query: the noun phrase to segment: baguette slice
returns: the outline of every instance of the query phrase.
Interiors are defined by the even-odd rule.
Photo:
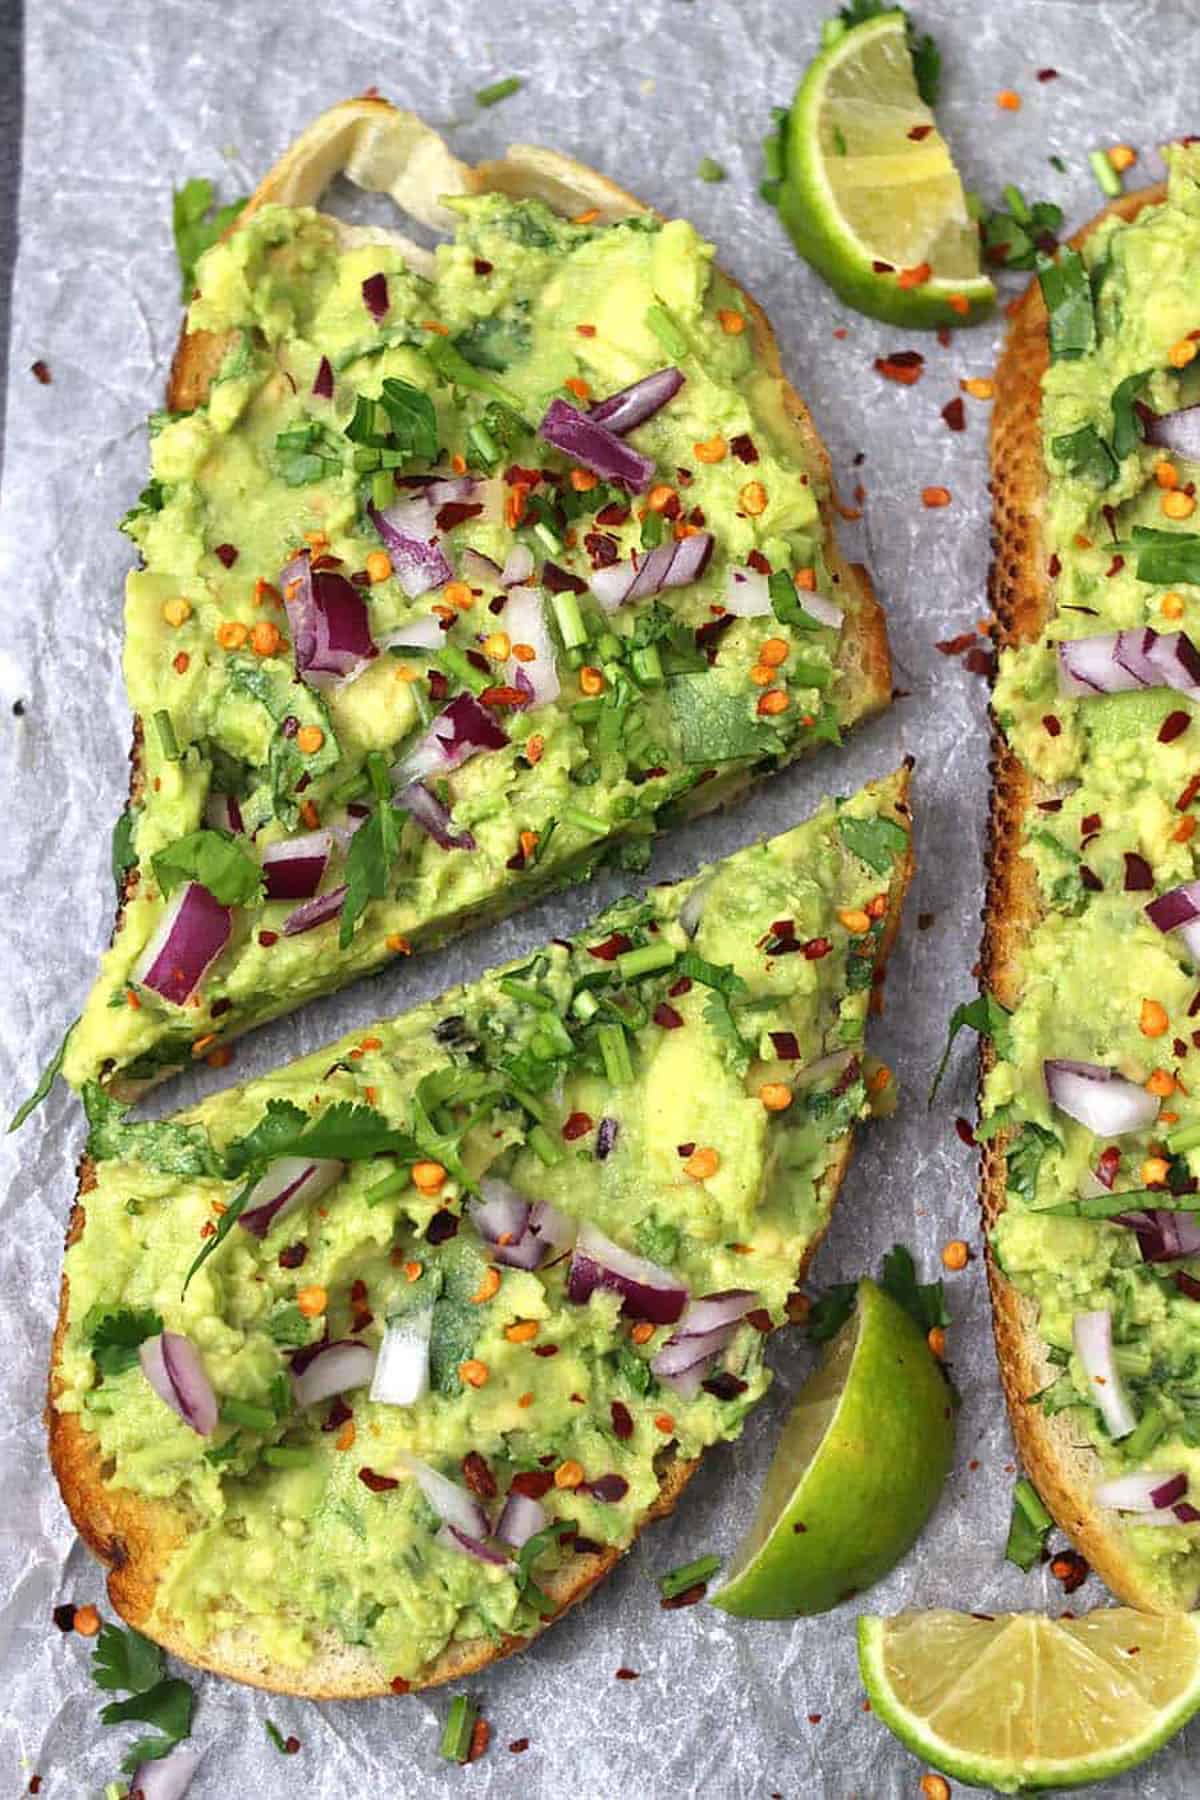
[[[253,1685],[318,1698],[363,1698],[393,1691],[387,1672],[368,1648],[348,1644],[331,1628],[323,1629],[311,1661],[299,1667],[269,1657],[248,1629],[227,1629],[200,1646],[188,1638],[179,1618],[156,1608],[160,1583],[172,1560],[197,1522],[180,1501],[147,1499],[132,1488],[115,1485],[98,1436],[79,1409],[78,1367],[81,1345],[87,1357],[88,1334],[72,1311],[73,1304],[89,1312],[99,1285],[104,1288],[104,1303],[148,1304],[147,1294],[136,1286],[147,1265],[146,1253],[136,1252],[130,1261],[128,1244],[113,1244],[111,1253],[88,1267],[89,1292],[72,1294],[69,1273],[64,1275],[53,1347],[47,1415],[51,1459],[65,1503],[80,1534],[109,1570],[108,1587],[111,1603],[126,1620],[190,1662]],[[873,981],[855,981],[855,1017],[865,1018],[868,992],[878,987],[894,940],[912,867],[911,841],[890,848],[890,873],[880,872],[880,862],[864,863],[842,840],[829,803],[817,818],[760,848],[753,846],[680,887],[655,891],[665,919],[675,917],[682,902],[712,877],[722,878],[739,894],[758,895],[757,904],[737,902],[737,915],[761,953],[760,921],[780,899],[796,908],[812,906],[816,883],[820,886],[832,941],[832,955],[840,959],[854,955],[849,930],[834,917],[838,906],[861,906],[863,893],[887,895],[874,943]],[[779,1207],[779,1175],[772,1180],[764,1161],[756,1203],[765,1206],[768,1194],[777,1196],[769,1219],[750,1225],[749,1232],[763,1231],[764,1254],[774,1258],[772,1317],[780,1321],[794,1261],[796,1279],[802,1279],[828,1224],[829,1215],[850,1159],[852,1126],[832,1138],[797,1151],[795,1181],[815,1180],[814,1196],[788,1226]],[[204,1126],[220,1105],[233,1101],[240,1129],[261,1115],[264,1101],[280,1092],[306,1096],[331,1075],[330,1064],[349,1054],[362,1056],[360,1031],[350,1039],[307,1058],[302,1064],[256,1083],[243,1095],[237,1091],[206,1103],[185,1118],[189,1124]],[[529,1638],[506,1634],[500,1639],[454,1639],[412,1679],[414,1689],[464,1678],[524,1646]],[[628,1543],[569,1553],[555,1573],[537,1578],[554,1603],[554,1618],[586,1595],[615,1563]],[[632,1524],[630,1543],[647,1523],[670,1512],[698,1465],[698,1458],[683,1458],[678,1445],[666,1440],[652,1462],[658,1492]],[[909,837],[909,764],[863,792],[860,816],[885,820]],[[88,1212],[88,1195],[97,1189],[98,1165],[86,1156],[80,1168],[79,1192],[67,1234],[68,1252],[98,1226]],[[826,1044],[838,1041],[839,996],[844,997],[844,977],[838,976],[814,1010],[812,1000],[800,1000],[796,1017],[816,1020]],[[128,1159],[116,1166],[120,1186],[109,1212],[114,1238],[123,1238],[127,1188],[146,1178],[146,1169]],[[189,1201],[187,1181],[150,1176],[148,1207],[187,1208]],[[178,1317],[178,1262],[155,1265],[166,1270],[154,1291],[153,1301],[169,1319]],[[460,989],[423,1009],[411,1024],[427,1035],[431,1022],[455,1010],[453,1002],[467,991]],[[664,1127],[673,1136],[683,1101],[661,1095],[658,1104],[666,1104]],[[322,1231],[300,1211],[288,1226],[290,1238]],[[177,1256],[186,1264],[197,1242],[193,1209],[185,1243],[178,1246]],[[675,1037],[709,1032],[697,1006],[695,1015]],[[642,1049],[649,1058],[664,1034],[651,1025]],[[803,1135],[809,1112],[799,1091],[794,1109]],[[728,1258],[744,1283],[753,1257]],[[636,1220],[623,1220],[618,1235],[631,1244]],[[222,1244],[217,1257],[240,1253],[237,1241]],[[787,1130],[786,1115],[774,1115],[768,1130]],[[721,1144],[722,1121],[712,1118],[713,1142]],[[835,1074],[814,1068],[814,1080],[831,1083]],[[765,867],[756,857],[776,858],[763,886]],[[175,1243],[171,1215],[163,1215],[170,1244]],[[786,966],[800,972],[805,959],[795,956]],[[810,991],[798,972],[794,992]],[[707,937],[702,924],[696,941],[703,951]],[[580,943],[594,943],[596,932],[582,933]],[[163,1256],[163,1238],[157,1236],[155,1256]],[[163,1422],[184,1431],[162,1409]],[[335,1192],[327,1203],[333,1214],[339,1202]],[[61,1404],[73,1387],[72,1410]],[[348,1285],[353,1270],[342,1270],[341,1278]],[[661,1185],[662,1176],[656,1173],[645,1180]],[[816,860],[810,864],[810,845],[816,845]],[[297,1070],[299,1084],[285,1085]],[[346,1071],[364,1067],[347,1060]],[[672,1399],[664,1389],[657,1404]],[[135,1370],[123,1379],[141,1381]],[[344,1092],[348,1075],[337,1078]],[[381,1506],[393,1496],[368,1503]],[[749,1075],[752,1093],[757,1076]],[[572,1104],[564,1097],[562,1111]]]
[[[605,177],[554,151],[517,144],[503,158],[471,168],[456,159],[428,125],[379,98],[365,97],[336,106],[311,123],[264,179],[242,215],[243,219],[269,203],[312,206],[339,172],[363,189],[388,194],[403,212],[427,229],[446,231],[456,223],[441,197],[497,191],[517,199],[538,198],[563,215],[595,214],[605,224],[648,209]],[[759,370],[764,406],[775,430],[791,441],[821,497],[822,552],[846,612],[836,662],[840,720],[847,726],[884,708],[890,701],[891,671],[884,617],[863,566],[846,562],[839,549],[834,526],[836,503],[827,453],[805,405],[785,377],[768,318],[748,294],[739,289]],[[621,835],[618,830],[567,865],[551,863],[506,886],[498,884],[473,905],[453,907],[417,922],[389,919],[386,931],[400,935],[414,951],[434,947],[460,931],[502,916],[520,905],[589,872],[597,853]],[[75,1087],[97,1077],[120,1099],[134,1099],[187,1061],[191,1051],[186,1036],[177,1052],[180,1021],[152,1005],[138,1017],[158,1028],[133,1058],[85,1056],[68,1044],[64,1074]],[[204,402],[230,342],[221,335],[188,330],[185,322],[171,371],[166,403],[171,411],[189,411]],[[225,1011],[218,1028],[224,1041],[384,963],[397,953],[381,948],[373,960],[315,985],[293,982],[283,991]],[[731,803],[755,778],[744,764],[738,772],[694,786],[679,805],[679,814],[695,815]],[[145,721],[135,716],[131,754],[130,804],[140,803],[146,791]],[[96,983],[85,1014],[99,1043],[111,1021],[112,974]],[[140,878],[135,867],[126,879],[112,935],[115,943]],[[430,253],[401,236],[397,239],[415,268],[429,268]],[[212,1030],[201,1012],[195,1018],[197,1038],[207,1049]],[[350,227],[343,234],[381,236]],[[155,1056],[166,1047],[173,1052],[165,1061]]]
[[[1055,1519],[1115,1595],[1126,1604],[1146,1611],[1175,1610],[1193,1603],[1130,1562],[1116,1514],[1096,1506],[1091,1495],[1102,1470],[1097,1455],[1070,1427],[1070,1412],[1051,1415],[1027,1402],[1060,1373],[1047,1359],[1037,1325],[1037,1308],[1005,1278],[989,1247],[988,1270],[998,1360],[1014,1434],[1024,1467]],[[1041,381],[1049,362],[1046,310],[1035,279],[1017,306],[996,374],[996,397],[991,434],[993,545],[990,592],[998,649],[1036,642],[1053,612],[1041,526],[1046,485],[1041,435]],[[1011,1011],[1021,992],[1021,951],[1044,914],[1033,865],[1021,855],[1024,820],[1053,791],[1036,781],[994,726],[989,867],[982,960],[982,985]],[[1000,1133],[982,1149],[981,1204],[987,1235],[1006,1208],[1006,1134]],[[1127,220],[1167,197],[1164,184],[1121,196],[1071,239],[1077,248],[1102,220],[1115,215]],[[981,1038],[981,1086],[996,1059],[989,1039]]]

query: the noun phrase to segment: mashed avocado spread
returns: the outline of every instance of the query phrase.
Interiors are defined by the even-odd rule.
[[[1002,654],[993,709],[1007,740],[1039,783],[1023,849],[1035,871],[1046,916],[1016,953],[1022,992],[1011,1018],[996,1007],[995,1063],[984,1092],[984,1134],[1007,1134],[1008,1206],[995,1231],[995,1251],[1007,1276],[1038,1305],[1048,1385],[1029,1402],[1054,1413],[1070,1407],[1112,1476],[1151,1470],[1188,1479],[1149,1526],[1127,1511],[1128,1546],[1168,1604],[1191,1604],[1200,1578],[1200,1278],[1197,1178],[1200,1173],[1200,958],[1179,930],[1157,926],[1146,910],[1164,895],[1196,880],[1200,781],[1200,515],[1195,506],[1200,464],[1145,441],[1149,414],[1170,415],[1200,399],[1200,150],[1185,146],[1170,151],[1169,197],[1127,223],[1113,216],[1041,277],[1050,315],[1051,362],[1043,382],[1042,431],[1049,486],[1041,526],[1056,609],[1040,641]],[[1097,1125],[1095,1130],[1055,1102],[1045,1064],[1060,1059],[1085,1064],[1083,1105],[1060,1084],[1056,1096]],[[1098,1389],[1090,1313],[1113,1344],[1104,1407]],[[1061,676],[1058,645],[1083,639],[1062,664],[1095,680],[1097,692]],[[1105,1071],[1129,1084],[1090,1102]],[[1157,670],[1136,660],[1157,635]],[[1129,1109],[1124,1130],[1109,1106],[1114,1095]]]
[[[718,803],[756,774],[839,732],[861,709],[836,663],[844,604],[826,563],[820,468],[783,412],[782,382],[764,366],[753,320],[689,224],[640,216],[606,226],[494,195],[455,200],[459,231],[417,273],[396,246],[308,210],[266,205],[202,258],[188,324],[223,353],[207,399],[192,412],[151,417],[151,481],[123,525],[142,555],[127,584],[125,668],[130,701],[143,726],[144,788],[119,825],[113,856],[119,886],[137,870],[123,923],[65,1053],[64,1073],[75,1086],[99,1075],[129,1087],[210,1050],[225,1036],[590,871],[603,854],[642,867],[656,822]],[[671,394],[639,423],[614,414],[598,449],[589,410],[662,371]]]
[[[800,1261],[825,1226],[834,1193],[823,1177],[888,1077],[863,1063],[863,1034],[881,934],[907,839],[901,781],[897,776],[687,881],[617,904],[590,931],[162,1124],[135,1124],[94,1084],[88,1090],[96,1184],[85,1196],[86,1225],[66,1257],[69,1314],[55,1406],[97,1437],[108,1482],[171,1507],[179,1528],[156,1604],[198,1647],[226,1629],[251,1630],[273,1661],[303,1666],[322,1632],[364,1649],[389,1678],[416,1679],[450,1640],[526,1632],[541,1618],[539,1581],[571,1547],[625,1546],[656,1496],[665,1453],[687,1459],[738,1430],[767,1385],[763,1335],[781,1322]],[[166,1327],[198,1355],[214,1412],[201,1432],[165,1403],[140,1363]],[[286,1154],[331,1171],[317,1198],[258,1213]],[[322,1341],[363,1346],[343,1388],[305,1405],[304,1386],[336,1351],[305,1357]],[[522,1554],[498,1539],[513,1494],[537,1503]],[[455,1539],[446,1519],[482,1506],[476,1546]],[[689,1318],[710,1327],[721,1321],[691,1352]]]

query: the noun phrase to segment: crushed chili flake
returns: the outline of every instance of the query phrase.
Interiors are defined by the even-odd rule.
[[[442,1208],[432,1216],[425,1233],[426,1241],[436,1244],[446,1241],[456,1235],[459,1227],[459,1218],[447,1208]]]
[[[1170,743],[1180,736],[1188,729],[1190,722],[1190,715],[1184,710],[1175,710],[1168,714],[1160,727],[1158,734],[1158,741],[1162,743]]]
[[[544,472],[536,468],[525,468],[514,463],[505,471],[502,478],[506,485],[531,487],[535,486],[541,481]]]
[[[1052,67],[1047,67],[1037,71],[1036,78],[1039,82],[1045,83],[1054,80],[1058,78],[1058,71]]]
[[[1176,803],[1176,811],[1185,812],[1200,792],[1200,773],[1192,777],[1182,791]]]
[[[772,572],[770,563],[762,552],[755,548],[748,553],[746,560],[748,566],[763,575],[769,577]]]
[[[228,543],[224,543],[214,547],[214,554],[226,569],[230,568],[237,562],[239,553],[236,547]]]
[[[1127,851],[1124,855],[1125,872],[1124,879],[1124,891],[1149,891],[1154,886],[1152,870],[1147,860],[1138,853]]]
[[[832,941],[826,938],[820,937],[809,940],[802,945],[802,952],[806,960],[818,960],[829,954],[832,949]]]
[[[31,372],[36,380],[42,385],[49,385],[52,380],[51,372],[47,363],[42,359],[37,359],[31,366]]]
[[[604,526],[618,527],[626,523],[630,517],[630,508],[611,501],[595,514],[595,523]]]
[[[965,429],[966,423],[964,402],[961,396],[956,396],[941,409],[941,417],[949,429],[959,433]]]
[[[561,1128],[561,1134],[566,1141],[573,1141],[590,1132],[594,1126],[594,1122],[591,1116],[585,1112],[577,1111],[571,1113]]]
[[[616,539],[604,532],[589,531],[584,536],[584,546],[594,568],[610,566],[619,559],[619,545]]]
[[[587,947],[588,955],[605,962],[614,962],[618,956],[632,948],[632,941],[626,934],[615,930],[609,937],[600,944]]]
[[[528,1737],[524,1737],[511,1741],[508,1747],[510,1752],[517,1754],[523,1753],[528,1749],[530,1741]]]
[[[1107,577],[1113,577],[1120,573],[1125,565],[1125,559],[1121,554],[1115,554],[1109,566],[1105,572]]]
[[[972,1148],[976,1147],[976,1141],[973,1128],[967,1120],[960,1116],[955,1119],[955,1130],[962,1142]]]
[[[873,273],[881,274],[894,272],[894,265],[880,259],[873,259],[872,264]]]
[[[1060,720],[1053,714],[1044,715],[1041,722],[1048,736],[1056,739],[1061,733],[1062,728]]]
[[[580,578],[563,569],[548,559],[543,565],[542,583],[552,594],[567,591],[580,595],[587,593],[587,584]]]
[[[73,1632],[74,1628],[76,1609],[73,1604],[65,1603],[53,1608],[52,1618],[55,1625],[64,1634]]]
[[[466,1761],[471,1763],[480,1759],[486,1751],[490,1740],[490,1725],[484,1718],[477,1718],[473,1726]]]
[[[1066,1550],[1055,1555],[1050,1562],[1050,1572],[1062,1584],[1064,1593],[1070,1594],[1076,1591],[1086,1580],[1090,1572],[1090,1566],[1081,1554],[1073,1550]]]
[[[969,649],[976,643],[977,633],[973,630],[968,630],[952,638],[945,640],[935,641],[935,648],[945,656],[957,656]]]
[[[378,1493],[393,1490],[399,1486],[398,1479],[380,1475],[365,1465],[358,1470],[358,1478],[373,1492]]]
[[[733,625],[736,615],[728,612],[708,621],[697,628],[694,635],[697,646],[704,650],[710,664],[715,663],[721,637]]]
[[[677,1145],[677,1154],[681,1157],[685,1158],[690,1157],[694,1152],[696,1144],[692,1141]]]
[[[673,998],[681,996],[691,991],[693,983],[690,977],[682,976],[668,990],[668,995]]]
[[[924,358],[922,353],[914,351],[897,351],[887,356],[875,359],[874,364],[876,371],[886,378],[902,385],[913,385],[919,380],[923,372]]]
[[[303,1265],[308,1253],[308,1247],[305,1243],[297,1242],[282,1249],[279,1254],[278,1259],[279,1266],[286,1269],[296,1269]]]
[[[705,1597],[707,1590],[705,1582],[697,1582],[682,1592],[669,1598],[665,1598],[660,1601],[660,1609],[665,1610],[676,1610],[695,1605]]]
[[[634,1428],[632,1416],[624,1403],[615,1399],[611,1404],[610,1410],[614,1432],[618,1439],[626,1440],[632,1436]]]
[[[1093,835],[1102,828],[1102,816],[1096,813],[1092,813],[1083,817],[1080,823],[1081,834],[1085,837]]]
[[[684,1020],[676,1009],[664,1001],[658,1004],[653,1014],[653,1021],[664,1030],[676,1030],[683,1026]]]
[[[473,262],[474,272],[481,276],[490,274],[493,270],[493,264],[484,258],[476,257]]]
[[[551,1470],[519,1471],[513,1478],[510,1485],[511,1491],[531,1499],[540,1500],[553,1485],[554,1479]]]
[[[615,1672],[615,1678],[624,1681],[629,1681],[639,1679],[639,1672],[626,1667],[620,1667]]]
[[[769,1034],[776,1055],[780,1060],[795,1061],[801,1060],[801,1052],[796,1034],[789,1031],[773,1031]]]
[[[448,678],[442,671],[430,668],[427,672],[431,698],[439,702],[447,698],[449,690]]]
[[[333,1400],[328,1413],[322,1424],[322,1431],[327,1432],[337,1431],[353,1419],[353,1410],[341,1395]]]
[[[469,1451],[461,1463],[464,1480],[469,1490],[481,1499],[488,1500],[495,1498],[498,1491],[496,1480],[488,1464],[482,1455],[476,1451]]]
[[[1051,579],[1055,579],[1061,571],[1061,562],[1057,554],[1052,554],[1047,565],[1047,573]]]
[[[554,1356],[558,1353],[558,1346],[554,1344],[534,1345],[534,1354],[539,1357],[546,1358]]]
[[[743,464],[751,465],[757,463],[759,459],[757,448],[748,434],[742,433],[733,437],[729,442],[730,451]]]
[[[931,124],[920,124],[910,128],[906,135],[911,141],[919,142],[929,135],[933,128]]]

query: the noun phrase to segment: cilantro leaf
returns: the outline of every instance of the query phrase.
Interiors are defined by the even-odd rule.
[[[679,1256],[680,1242],[680,1233],[677,1227],[661,1220],[656,1215],[648,1214],[639,1219],[635,1231],[635,1241],[638,1254],[664,1267],[672,1267]]]
[[[85,1321],[85,1329],[88,1333],[93,1359],[98,1369],[107,1377],[117,1376],[138,1362],[138,1350],[142,1342],[161,1333],[165,1327],[161,1317],[154,1309],[117,1308],[92,1308]]]
[[[1111,397],[1113,423],[1112,446],[1114,454],[1119,458],[1125,458],[1143,438],[1145,429],[1142,417],[1135,404],[1138,393],[1149,378],[1150,370],[1128,376],[1118,384]]]
[[[559,1520],[531,1536],[518,1552],[516,1579],[521,1596],[529,1601],[547,1617],[556,1610],[555,1605],[533,1580],[532,1567],[539,1557],[558,1544],[564,1536],[575,1533],[577,1528],[574,1520]]]
[[[763,725],[755,716],[745,695],[728,690],[715,673],[706,672],[675,675],[666,682],[666,696],[680,740],[680,753],[684,763],[710,765],[782,752],[786,745],[778,733]]]
[[[1011,1058],[1014,1049],[1010,1028],[1011,1015],[991,994],[984,993],[971,1002],[960,1004],[951,1015],[946,1045],[931,1087],[929,1101],[931,1106],[944,1075],[956,1037],[964,1026],[974,1029],[979,1035],[991,1037],[999,1056],[1004,1059]]]
[[[280,1308],[266,1319],[265,1329],[274,1342],[281,1346],[295,1348],[307,1346],[312,1336],[311,1321],[304,1316],[296,1304]]]
[[[895,859],[907,851],[909,839],[905,830],[894,821],[881,815],[873,818],[859,818],[839,812],[837,823],[840,835],[847,849],[879,874],[890,876]]]
[[[1074,431],[1051,438],[1050,448],[1069,473],[1083,477],[1102,488],[1114,481],[1119,473],[1119,466],[1113,449],[1092,425],[1085,424]]]
[[[200,257],[235,222],[246,202],[245,196],[213,210],[215,197],[213,183],[205,178],[191,178],[173,192],[172,228],[182,279],[181,299],[185,305],[190,302],[196,287],[196,265]]]
[[[108,1691],[119,1690],[139,1694],[151,1689],[163,1678],[164,1656],[160,1647],[132,1629],[124,1629],[112,1623],[105,1623],[101,1628],[92,1654],[91,1675],[96,1686]]]
[[[768,589],[773,614],[780,623],[806,630],[821,630],[821,622],[805,610],[793,581],[786,571],[775,571],[769,576]]]
[[[203,828],[187,834],[151,857],[154,873],[164,895],[168,895],[184,882],[197,881],[223,906],[248,905],[261,898],[264,888],[261,865],[240,840],[225,831]]]
[[[100,1710],[101,1722],[107,1725],[135,1721],[149,1724],[165,1734],[174,1743],[189,1735],[195,1698],[193,1690],[187,1682],[178,1678],[167,1678],[146,1689],[130,1694],[126,1700],[111,1703]]]
[[[896,1245],[884,1259],[880,1287],[908,1312],[924,1333],[935,1327],[948,1324],[950,1316],[944,1304],[942,1280],[920,1285],[916,1279],[915,1264],[911,1252],[903,1245]]]
[[[1050,255],[1057,247],[1057,234],[1063,222],[1063,210],[1053,202],[1041,201],[1027,202],[1018,187],[1008,186],[1004,192],[1009,211],[998,208],[987,212],[982,219],[982,242],[987,261],[1012,271],[1028,271],[1035,267],[1039,254]]]
[[[350,946],[356,921],[365,910],[370,900],[386,898],[395,860],[399,853],[404,815],[389,799],[378,804],[370,816],[354,834],[346,861],[346,892],[340,914],[339,947],[344,949]]]
[[[288,1154],[353,1162],[391,1153],[405,1160],[416,1160],[420,1153],[413,1136],[391,1125],[385,1115],[364,1103],[340,1100],[313,1118],[288,1100],[271,1099],[261,1120],[250,1132],[230,1143],[225,1150],[226,1169],[234,1175]]]
[[[755,1053],[756,1046],[743,1037],[726,995],[713,988],[709,993],[704,1010],[705,1022],[719,1039],[722,1057],[728,1067],[738,1074],[745,1074]]]
[[[1038,279],[1049,317],[1049,339],[1051,360],[1078,360],[1095,348],[1097,331],[1092,291],[1085,265],[1076,250],[1061,250],[1055,262],[1043,257],[1037,263]]]
[[[42,1073],[34,1090],[18,1108],[7,1128],[9,1132],[17,1131],[29,1116],[47,1096],[61,1069],[72,1031],[79,1019],[69,1025],[55,1054]]]
[[[161,1736],[136,1738],[122,1757],[121,1768],[125,1773],[134,1774],[143,1763],[162,1759],[171,1753],[176,1747],[177,1740]]]
[[[731,965],[718,965],[710,962],[693,951],[687,951],[678,959],[671,972],[673,980],[686,977],[728,997],[745,992],[748,986]]]
[[[1200,581],[1200,535],[1135,526],[1132,533],[1132,541],[1138,553],[1137,576],[1139,580],[1159,584]]]
[[[262,664],[239,661],[230,666],[228,678],[230,687],[259,701],[278,725],[269,749],[268,772],[273,813],[288,830],[294,829],[299,817],[299,803],[296,797],[297,785],[304,776],[314,779],[338,764],[341,752],[327,708],[319,693]],[[315,754],[299,751],[296,728],[287,721],[319,726],[323,740]]]
[[[85,1083],[81,1094],[90,1129],[85,1150],[93,1159],[139,1161],[162,1173],[189,1176],[220,1175],[222,1166],[205,1132],[199,1126],[185,1126],[169,1122],[127,1122],[127,1107],[110,1097],[94,1080]]]
[[[314,420],[306,420],[276,435],[274,446],[276,468],[285,484],[292,487],[302,486],[339,473],[343,465],[343,447],[326,427]]]
[[[1030,1481],[1023,1477],[1015,1483],[1010,1527],[1004,1557],[1027,1573],[1041,1557],[1046,1537],[1053,1525],[1053,1520]]]
[[[1006,1187],[1015,1192],[1028,1203],[1035,1198],[1038,1178],[1042,1162],[1049,1151],[1061,1147],[1056,1134],[1028,1120],[1022,1126],[1017,1136],[1008,1144],[1006,1152]]]
[[[113,830],[111,853],[111,866],[119,904],[124,897],[126,878],[130,870],[138,866],[138,857],[133,845],[135,818],[135,810],[127,805],[118,818]]]
[[[824,1292],[812,1306],[806,1320],[806,1331],[815,1342],[825,1342],[834,1337],[853,1311],[857,1289],[857,1282],[835,1284]]]

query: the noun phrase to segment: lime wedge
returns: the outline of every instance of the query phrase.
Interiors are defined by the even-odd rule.
[[[994,284],[981,272],[978,230],[968,213],[962,184],[931,111],[918,95],[903,12],[891,12],[846,31],[814,60],[800,84],[784,129],[785,176],[779,195],[779,211],[798,249],[849,305],[874,317],[916,328],[963,325],[985,316],[995,301]]]
[[[945,1611],[862,1617],[859,1622],[859,1666],[874,1711],[915,1754],[958,1780],[1002,1793],[1075,1786],[1102,1780],[1139,1765],[1200,1708],[1200,1621],[1195,1614],[1152,1615],[1108,1607],[1076,1619],[1021,1615],[976,1616]]]
[[[953,1397],[918,1327],[902,1308],[868,1279],[859,1282],[855,1311],[832,1342],[823,1363],[801,1390],[775,1454],[751,1529],[732,1559],[728,1580],[711,1601],[725,1611],[747,1618],[789,1617],[826,1611],[881,1578],[909,1549],[937,1502],[953,1451]]]

